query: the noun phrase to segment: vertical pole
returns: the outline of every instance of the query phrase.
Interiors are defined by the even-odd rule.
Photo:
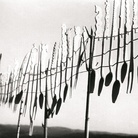
[[[84,138],[89,138],[89,119],[91,119],[89,118],[89,103],[90,103],[90,92],[89,92],[89,84],[88,84],[88,88],[87,88],[88,90],[87,90],[87,97],[86,97],[86,113],[85,113],[85,133],[84,133]],[[89,82],[88,82],[89,83]]]
[[[47,90],[45,93],[45,100],[44,113],[44,138],[47,138]]]
[[[17,131],[16,138],[19,138],[20,134],[20,123],[22,112],[22,110],[23,100],[21,100],[19,112],[18,122],[17,127]]]
[[[46,71],[45,70],[46,76],[46,81],[45,94],[45,99],[44,112],[44,138],[47,138],[47,131],[48,133],[47,127],[47,122],[48,124],[47,120],[48,122],[47,118],[48,120],[47,113],[47,102],[48,98],[47,91],[47,83],[48,71],[48,67]],[[49,68],[49,64],[48,62],[48,66]]]
[[[89,118],[90,120],[89,115],[89,110],[90,96],[90,90],[92,94],[93,90],[90,83],[91,81],[92,66],[93,55],[94,51],[94,46],[95,38],[94,36],[94,41],[92,44],[93,36],[93,31],[91,28],[90,46],[89,55],[89,66],[90,67],[86,66],[86,69],[88,73],[87,89],[86,103],[86,107],[85,120],[85,127],[84,138],[89,138]],[[93,48],[92,46],[93,44]]]
[[[47,138],[47,131],[48,133],[47,128],[47,118],[45,118],[44,125],[44,138]]]

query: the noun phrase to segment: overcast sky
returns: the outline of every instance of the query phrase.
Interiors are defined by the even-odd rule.
[[[94,26],[94,6],[95,4],[102,8],[103,6],[104,0],[64,0],[19,0],[0,0],[0,51],[3,55],[1,65],[1,71],[5,74],[8,70],[8,66],[13,67],[16,58],[20,64],[22,60],[27,52],[29,52],[33,44],[39,45],[41,43],[48,44],[51,49],[55,42],[60,42],[61,36],[61,26],[64,22],[67,27],[71,27],[78,26],[82,27],[85,26]],[[117,103],[112,105],[111,98],[111,87],[104,88],[104,92],[101,97],[98,97],[96,92],[91,95],[90,108],[90,130],[105,131],[114,132],[133,133],[137,133],[138,123],[138,93],[136,88],[137,86],[135,83],[132,95],[125,93],[126,86],[125,88],[126,81],[122,88]],[[49,120],[49,126],[63,126],[78,129],[84,129],[85,107],[87,79],[87,74],[83,74],[79,79],[78,86],[74,92],[72,98],[67,100],[67,101],[63,106],[58,116],[56,116],[52,119]],[[5,106],[0,108],[0,122],[6,124],[4,123],[13,124],[17,124],[18,112],[14,113],[9,109]],[[38,114],[36,121],[36,125],[41,125],[42,121],[42,115]],[[21,124],[29,124],[28,116],[22,118]]]

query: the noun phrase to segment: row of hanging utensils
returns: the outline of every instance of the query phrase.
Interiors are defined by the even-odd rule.
[[[121,84],[123,83],[127,75],[127,88],[126,92],[129,93],[127,92],[131,93],[133,85],[134,75],[134,53],[133,55],[134,49],[134,35],[134,15],[135,17],[134,8],[134,0],[133,3],[133,15],[132,20],[131,29],[129,32],[127,29],[127,25],[126,27],[127,21],[127,1],[125,0],[125,21],[123,27],[124,28],[123,31],[124,31],[121,35],[122,19],[122,0],[120,2],[120,8],[118,17],[118,24],[117,35],[115,36],[113,35],[114,31],[114,22],[115,15],[114,17],[115,11],[115,0],[113,2],[113,6],[111,30],[111,34],[108,40],[107,39],[105,36],[106,26],[107,22],[106,17],[106,11],[104,20],[105,22],[104,27],[103,34],[101,38],[102,39],[101,46],[101,56],[100,54],[101,60],[101,66],[96,69],[100,69],[100,79],[98,85],[98,96],[100,96],[104,85],[104,83],[106,87],[111,86],[112,83],[111,83],[114,78],[115,78],[115,82],[114,80],[112,88],[112,93],[111,98],[112,96],[112,102],[115,103],[119,94]],[[97,71],[92,66],[93,62],[92,62],[94,57],[96,57],[97,56],[93,55],[94,52],[95,40],[99,38],[95,36],[95,32],[93,36],[93,31],[91,28],[91,34],[89,34],[89,32],[86,28],[89,39],[89,45],[90,43],[89,49],[90,55],[88,59],[86,57],[86,50],[84,50],[84,55],[86,67],[86,69],[88,72],[88,86],[90,91],[90,88],[92,93],[94,90],[96,78],[94,77],[98,76],[95,71]],[[108,53],[109,55],[108,59],[108,63],[109,73],[105,76],[105,80],[104,81],[103,68],[106,69],[103,64],[104,56]],[[126,62],[126,46],[130,43],[130,59],[129,58]],[[107,42],[109,39],[109,50],[108,52],[104,52],[105,46],[105,38]],[[116,61],[114,65],[111,65],[111,61],[115,56],[111,53],[116,50]],[[113,37],[118,37],[114,41],[116,41],[117,46],[114,50],[113,48],[113,44],[116,45],[113,42]],[[120,55],[121,57],[120,50],[123,49],[123,61],[121,61]],[[129,33],[130,39],[130,40],[131,41],[127,43],[128,38],[127,37],[128,32]],[[114,72],[112,68],[115,64],[116,66],[115,72]],[[122,62],[121,70],[119,73],[119,64],[120,66]],[[87,64],[87,63],[87,59],[89,62],[89,68]],[[83,44],[85,48],[87,47],[89,47],[85,45],[87,44]],[[121,48],[121,43],[123,43],[123,45]],[[95,27],[96,26],[97,20],[95,23]],[[129,60],[129,64],[127,63]],[[120,36],[123,35],[124,37]],[[127,47],[128,50],[129,48],[129,47]],[[97,13],[96,17],[98,15]],[[106,5],[105,8],[106,10]],[[92,49],[93,47],[93,51]]]
[[[95,21],[95,31],[91,28],[89,33],[88,29],[84,26],[82,33],[77,27],[74,37],[73,35],[72,45],[70,44],[71,42],[69,39],[69,31],[72,29],[67,29],[63,25],[62,39],[62,43],[60,44],[55,43],[53,48],[52,57],[50,60],[47,59],[47,63],[49,61],[49,64],[47,64],[46,71],[42,70],[43,65],[42,63],[43,59],[42,58],[44,50],[42,44],[36,51],[37,62],[36,60],[34,65],[31,60],[32,58],[32,52],[34,48],[26,55],[16,75],[12,71],[9,75],[8,81],[2,84],[1,85],[1,98],[3,103],[12,103],[14,98],[14,110],[16,110],[16,106],[20,103],[21,100],[24,100],[23,112],[25,115],[28,103],[29,94],[30,92],[30,117],[34,116],[35,118],[39,102],[40,109],[43,109],[44,98],[44,94],[45,90],[44,87],[45,77],[47,80],[47,94],[50,99],[47,103],[47,109],[49,116],[53,117],[53,115],[58,113],[61,107],[62,103],[66,101],[66,98],[69,92],[71,96],[74,83],[74,89],[77,85],[81,67],[84,63],[86,66],[86,71],[88,74],[88,85],[87,85],[89,93],[93,93],[95,89],[97,73],[94,67],[95,50],[97,38],[96,39],[98,26],[97,16],[99,15],[99,11],[95,7],[95,14],[96,12]],[[123,39],[121,39],[121,31],[120,33],[122,22],[121,16],[122,4],[122,0],[121,0],[120,5],[118,24],[117,36],[117,48],[113,50],[116,51],[116,64],[115,76],[114,76],[111,63],[113,47],[113,32],[114,28],[115,0],[113,2],[113,12],[111,26],[111,33],[109,38],[110,39],[106,40],[105,34],[107,26],[106,11],[105,13],[104,24],[104,28],[102,36],[101,51],[101,55],[98,57],[101,58],[100,71],[100,77],[98,85],[98,96],[100,96],[103,89],[104,83],[106,87],[111,85],[112,80],[115,78],[112,89],[112,102],[115,103],[119,93],[121,84],[120,81],[123,83],[127,75],[127,69],[128,71],[127,86],[127,93],[132,91],[133,82],[134,76],[134,56],[133,52],[134,48],[133,43],[134,35],[133,37],[134,26],[133,28],[134,20],[134,13],[133,13],[131,30],[130,33],[130,55],[129,64],[126,61],[126,53],[127,37],[126,35],[128,31],[126,26],[127,20],[126,4],[126,0],[125,1],[125,22],[123,28],[124,28]],[[103,71],[103,70],[107,68],[104,67],[104,55],[109,54],[108,64],[109,72],[105,77]],[[119,64],[121,44],[121,40],[123,40],[123,59],[120,73],[118,68]],[[109,41],[109,51],[105,53],[105,41]],[[75,47],[75,43],[78,38],[77,48]],[[87,40],[85,37],[86,33],[88,38]],[[119,78],[119,73],[120,75],[121,80]],[[128,64],[130,69],[128,70]],[[70,47],[72,49],[69,51]],[[52,65],[55,63],[55,66]],[[32,87],[29,86],[32,84]]]

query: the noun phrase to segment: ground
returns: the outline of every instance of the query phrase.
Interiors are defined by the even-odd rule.
[[[48,130],[48,138],[84,138],[84,132],[81,130],[75,130],[67,128],[59,127],[49,127]],[[138,138],[138,135],[132,135],[120,134],[116,134],[104,132],[90,132],[90,138],[136,138],[136,137]],[[16,130],[17,126],[15,125],[0,125],[0,138],[16,138]],[[21,129],[20,138],[43,138],[43,128],[39,126],[35,126],[34,129],[34,133],[32,137],[28,136],[29,130],[29,126],[21,126]]]

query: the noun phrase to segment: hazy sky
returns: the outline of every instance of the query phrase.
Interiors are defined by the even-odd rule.
[[[58,0],[18,0],[0,0],[0,51],[3,55],[1,65],[1,71],[5,73],[8,71],[8,66],[13,67],[16,58],[20,63],[27,52],[29,52],[33,44],[39,45],[41,43],[48,44],[51,49],[55,42],[60,42],[61,25],[64,23],[69,27],[80,26],[80,27],[87,26],[89,27],[94,25],[94,5],[96,4],[102,8],[104,0],[65,0]],[[126,81],[120,91],[119,97],[116,103],[112,105],[111,98],[111,88],[104,88],[101,97],[97,97],[97,92],[91,95],[90,110],[90,130],[105,131],[115,132],[134,133],[138,133],[137,129],[138,127],[138,98],[137,85],[135,82],[134,88],[132,94],[126,94],[125,92],[126,86],[125,88]],[[67,101],[62,107],[59,115],[49,120],[49,126],[63,126],[78,129],[84,129],[85,107],[86,94],[87,74],[83,74],[79,78],[78,87],[74,92],[72,98],[67,100]],[[10,124],[12,123],[17,124],[18,112],[14,113],[9,109],[5,106],[0,108],[0,123],[6,123]],[[41,110],[35,121],[37,125],[41,125],[42,121],[42,112]],[[28,116],[21,118],[21,124],[29,124]],[[98,79],[96,83],[98,83]]]

